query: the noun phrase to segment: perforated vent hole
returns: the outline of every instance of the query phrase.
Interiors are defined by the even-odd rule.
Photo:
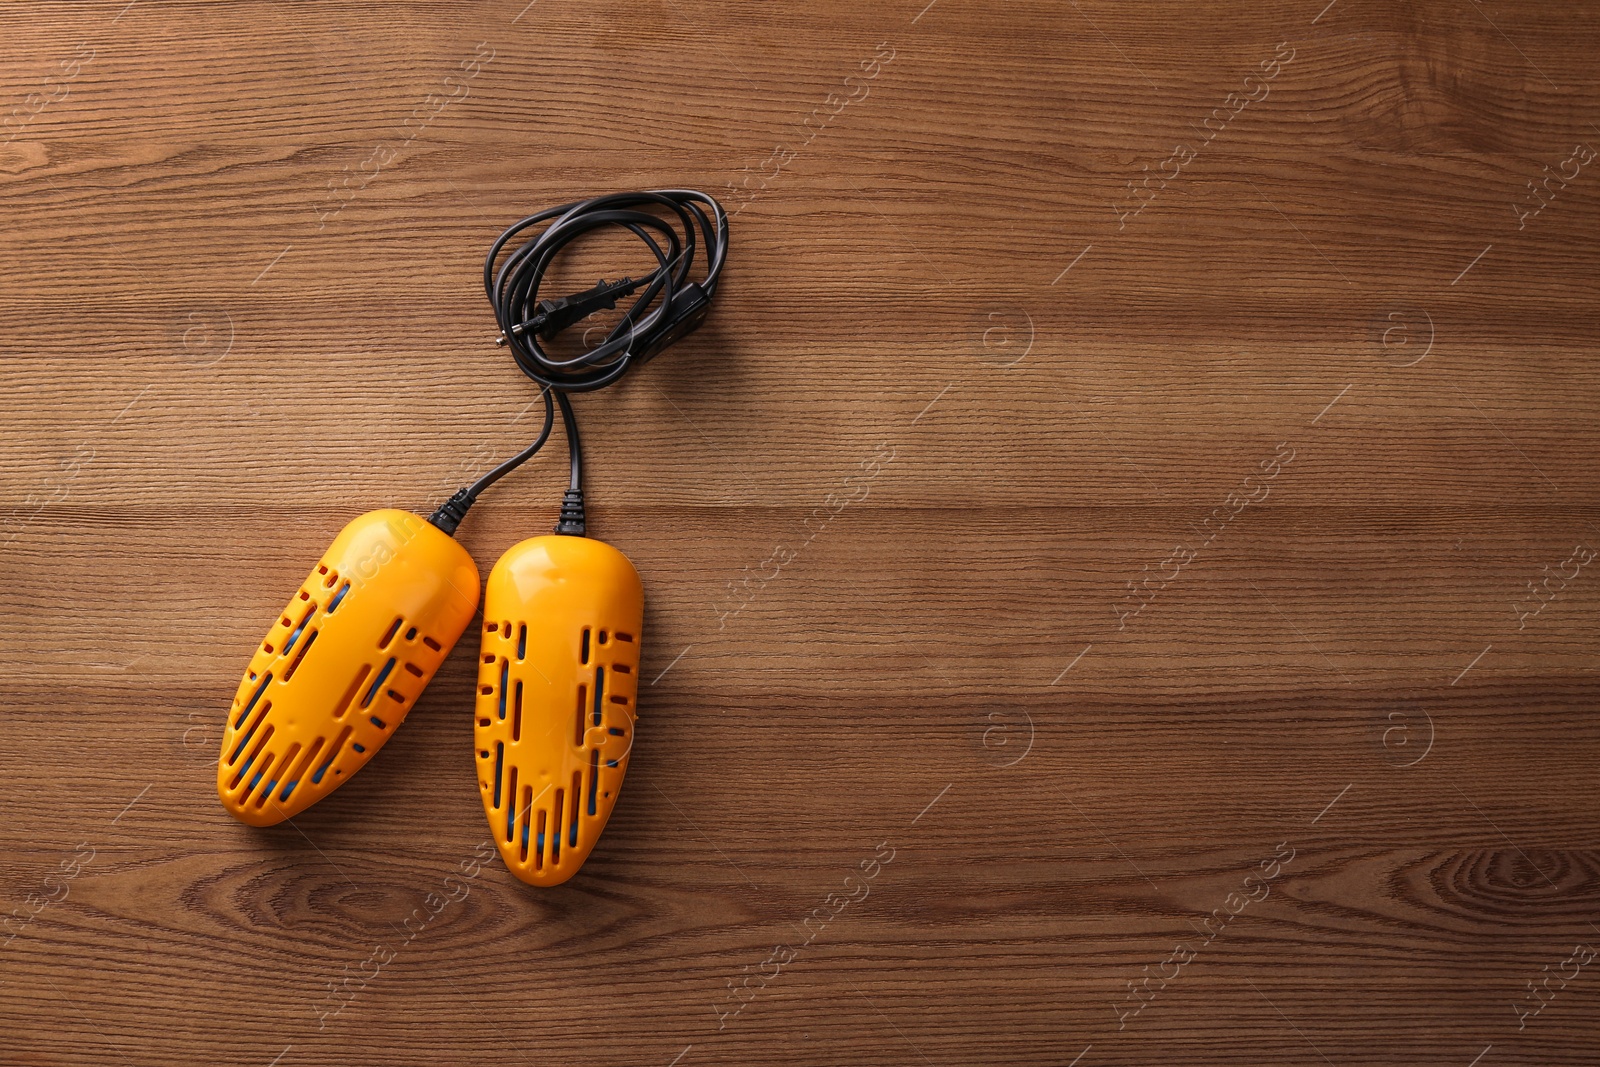
[[[297,787],[306,770],[312,763],[325,742],[326,738],[319,735],[306,750],[298,762],[292,766],[288,772],[281,776],[286,780],[278,799],[285,802]],[[288,766],[287,758],[285,765]]]
[[[507,803],[506,808],[506,842],[511,844],[514,840],[514,833],[516,813],[515,799],[518,795],[518,768],[514,763],[510,770],[506,794]]]
[[[363,663],[359,667],[355,675],[337,704],[335,712],[335,718],[340,718],[347,713],[354,701],[363,683],[371,672],[371,665]]]
[[[282,651],[286,654],[292,650],[295,644],[316,611],[316,605],[313,604],[307,611],[299,623],[291,633]]]
[[[378,649],[386,649],[399,629],[403,622],[403,618],[397,615],[392,623],[378,643]]]
[[[262,724],[271,706],[271,700],[262,703],[260,710],[249,729],[241,738],[229,759],[229,765],[236,763],[244,750],[250,743],[253,737]],[[229,787],[231,789],[237,786],[238,780],[236,775]],[[268,736],[269,735],[273,727],[268,727]]]
[[[268,752],[263,754],[261,761],[243,794],[240,800],[241,804],[250,802],[251,796],[255,794],[257,786],[267,774],[271,768],[276,757],[275,753]],[[263,804],[274,783],[268,780],[266,788],[261,791],[253,806],[260,808]],[[299,746],[292,746],[291,751],[295,750]]]
[[[520,841],[520,860],[525,863],[528,859],[531,833],[530,834],[531,811],[533,800],[533,791],[531,786],[524,786],[523,791],[523,800],[520,807],[522,822]]]
[[[390,657],[378,674],[362,701],[360,706],[364,709],[370,706],[385,681],[396,665],[397,657]]]
[[[331,746],[327,750],[323,761],[312,774],[311,780],[313,784],[319,784],[331,766],[343,751],[354,729],[347,724],[340,732]]]
[[[284,674],[284,680],[287,681],[291,679],[301,663],[309,652],[318,637],[319,631],[313,630],[307,634],[304,643],[286,668]]]
[[[552,864],[559,863],[562,840],[562,822],[565,806],[564,800],[565,791],[561,789],[556,789],[552,808],[553,822],[550,830],[551,848],[550,852]]]
[[[497,742],[495,752],[495,769],[493,793],[492,797],[494,809],[499,809],[501,805],[501,788],[504,757],[504,742]]]
[[[571,791],[568,798],[570,802],[570,810],[568,818],[568,842],[571,847],[576,848],[578,843],[578,825],[580,801],[582,786],[582,770],[575,770],[573,774]]]
[[[592,817],[597,814],[596,796],[599,774],[599,749],[592,749],[590,755],[589,784],[587,804],[587,814]]]
[[[264,730],[242,766],[238,769],[230,780],[228,788],[231,791],[235,790],[269,741],[274,731],[274,727],[269,723]]]
[[[272,680],[273,675],[269,671],[264,677],[260,685],[255,691],[235,724],[235,729],[241,728],[245,720]]]
[[[430,636],[423,636],[423,642],[427,647],[436,652],[442,649],[441,644]]]

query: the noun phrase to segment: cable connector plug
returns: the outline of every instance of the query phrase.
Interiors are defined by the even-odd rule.
[[[579,489],[568,489],[564,495],[558,523],[553,532],[560,535],[586,536],[586,522],[583,490]]]
[[[476,499],[469,487],[458,491],[450,498],[438,507],[428,520],[428,522],[452,537]]]
[[[549,341],[577,322],[602,309],[614,309],[619,298],[629,296],[644,283],[626,277],[614,282],[606,282],[603,278],[590,290],[552,300],[540,300],[537,304],[537,313],[519,328],[513,327],[514,333],[531,327],[543,340]]]
[[[706,290],[698,283],[691,283],[675,294],[671,312],[664,326],[654,333],[647,344],[633,352],[635,363],[642,363],[696,330],[704,321],[710,310],[712,294]]]

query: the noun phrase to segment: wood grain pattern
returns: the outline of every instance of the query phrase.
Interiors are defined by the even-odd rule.
[[[199,4],[102,1],[1,10],[0,247],[0,914],[0,1062],[23,1064],[1037,1064],[1592,1064],[1600,973],[1576,947],[1600,944],[1595,633],[1600,632],[1597,267],[1600,16],[1578,5],[1507,3],[935,4]],[[575,881],[536,892],[474,856],[486,833],[471,770],[471,649],[458,649],[380,759],[293,825],[251,831],[223,813],[211,784],[222,715],[253,641],[342,524],[370,507],[425,509],[530,437],[532,390],[495,346],[479,282],[482,251],[506,224],[537,208],[607,189],[703,187],[737,210],[729,269],[706,329],[615,388],[583,399],[596,532],[632,556],[648,587],[640,732],[629,784],[596,854]],[[460,532],[481,567],[552,520],[562,466],[554,451],[488,495]]]

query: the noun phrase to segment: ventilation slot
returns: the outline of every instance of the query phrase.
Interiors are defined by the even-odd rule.
[[[615,639],[622,642],[633,642],[633,635],[621,632],[616,632],[614,635]]]
[[[507,694],[508,682],[509,660],[502,660],[500,676],[498,706],[498,716],[500,720],[505,721],[507,708]]]
[[[256,721],[250,724],[250,728],[238,741],[238,746],[234,750],[234,754],[227,758],[227,763],[231,766],[238,762],[238,753],[245,751],[245,745],[250,744],[250,740],[261,727],[262,720],[266,720],[267,714],[272,707],[272,701],[264,701],[261,705],[261,712],[256,713]]]
[[[590,647],[590,629],[586,627],[582,630],[580,654],[580,663],[587,665],[589,661]]]
[[[517,658],[519,662],[525,660],[527,637],[527,627],[525,623],[519,624]]]
[[[407,630],[403,638],[408,641],[414,641],[418,632],[417,628],[413,626]]]
[[[394,657],[390,657],[367,692],[361,703],[363,709],[369,707],[398,660]]]
[[[256,742],[245,762],[235,774],[229,785],[230,791],[237,788],[240,782],[268,743],[274,731],[274,726],[269,723]]]
[[[589,786],[587,802],[587,814],[592,817],[597,814],[596,797],[599,773],[599,750],[591,750],[589,777]]]
[[[515,684],[513,707],[512,730],[513,741],[520,741],[520,733],[522,713],[523,682],[519,679]]]
[[[333,596],[326,610],[327,615],[333,614],[351,587],[351,583],[346,581]]]
[[[334,718],[342,718],[353,703],[363,683],[371,671],[370,664],[363,663],[359,667],[357,672],[344,693],[335,707]]]
[[[442,649],[441,644],[430,636],[423,636],[423,642],[427,647],[436,652]]]
[[[604,668],[597,666],[595,672],[595,688],[593,704],[593,726],[601,725],[603,711],[602,707],[604,691]]]
[[[564,811],[564,791],[558,788],[555,792],[554,802],[552,807],[553,821],[550,832],[551,840],[551,861],[553,865],[558,864],[560,859],[562,820]]]
[[[250,742],[256,731],[261,725],[271,707],[271,700],[263,703],[260,711],[248,730],[239,742],[228,761],[230,765],[238,761],[243,750]],[[229,788],[233,788],[237,783],[237,777]]]
[[[526,863],[528,858],[530,841],[530,819],[529,814],[533,801],[533,791],[531,786],[525,786],[523,790],[523,801],[521,806],[522,816],[522,822],[520,856],[522,862]]]
[[[571,808],[568,821],[569,846],[576,849],[578,842],[578,827],[579,809],[582,786],[582,770],[573,771],[572,788],[570,795]]]
[[[275,757],[274,753],[268,752],[263,757],[258,769],[238,799],[238,803],[242,806],[248,804],[258,785],[271,767]],[[262,791],[263,801],[267,791]],[[260,806],[261,802],[257,800],[256,807]],[[272,783],[268,782],[268,791]]]
[[[279,797],[279,801],[287,801],[291,794],[298,785],[307,768],[311,765],[327,738],[319,736],[305,752],[298,765],[294,766],[291,772],[283,777],[288,779]]]
[[[282,651],[285,655],[290,652],[317,609],[314,603],[291,634]]]
[[[309,652],[318,635],[319,631],[313,630],[307,634],[305,642],[285,670],[284,675],[285,683],[291,679],[300,664]]]
[[[517,795],[518,767],[514,765],[510,769],[509,782],[506,795],[507,799],[506,814],[506,838],[507,843],[513,842],[516,811],[515,799]]]
[[[278,777],[285,782],[286,788],[292,788],[293,783],[290,771],[294,768],[296,759],[302,751],[302,745],[297,742],[290,746],[278,765]],[[273,780],[262,792],[256,806],[261,807],[272,794],[278,780]]]
[[[245,720],[272,680],[273,675],[269,672],[264,676],[260,685],[256,690],[245,707],[235,724],[236,730],[242,726]]]
[[[585,721],[587,713],[587,685],[579,684],[577,691],[577,705],[576,716],[575,745],[581,746],[583,742],[583,737],[585,730]]]
[[[630,674],[632,669],[628,664],[620,663],[614,663],[612,668],[614,672],[622,674]]]
[[[408,662],[403,666],[407,673],[419,678],[424,677],[424,671],[412,663]]]
[[[495,773],[493,795],[493,808],[498,810],[501,806],[501,790],[504,750],[504,742],[497,742],[495,756]]]
[[[397,616],[389,628],[379,642],[377,647],[381,650],[386,649],[399,629],[403,622],[403,617]]]
[[[534,861],[535,869],[542,869],[544,865],[544,849],[546,833],[547,812],[542,807],[537,813],[537,832],[534,844]]]
[[[352,727],[346,725],[337,736],[333,743],[326,751],[326,757],[311,776],[311,783],[319,784],[328,770],[342,752],[352,732]]]

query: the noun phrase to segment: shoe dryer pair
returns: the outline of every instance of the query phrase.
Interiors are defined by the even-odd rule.
[[[252,826],[271,826],[299,813],[350,780],[394,733],[476,614],[480,575],[472,558],[452,536],[410,512],[378,509],[347,524],[276,621],[249,662],[228,717],[216,778],[219,796],[230,814]],[[525,883],[550,887],[570,878],[587,858],[613,810],[626,771],[634,733],[643,610],[641,579],[628,559],[614,547],[588,537],[556,534],[524,540],[499,559],[487,580],[477,675],[473,764],[490,829],[507,867]]]

